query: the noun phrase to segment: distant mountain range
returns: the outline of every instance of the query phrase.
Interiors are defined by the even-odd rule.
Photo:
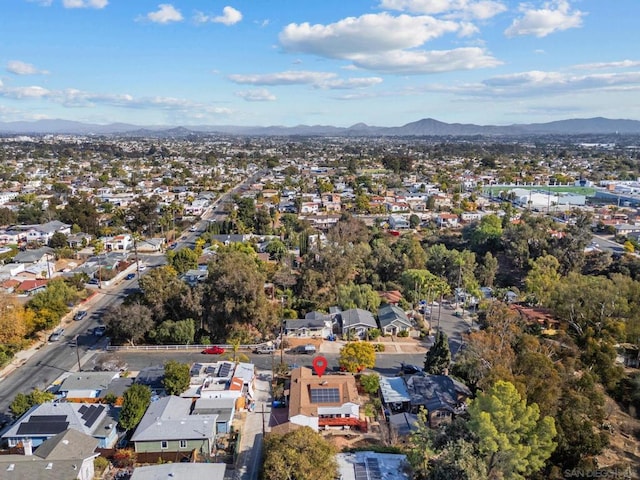
[[[427,118],[398,127],[378,127],[360,123],[347,128],[321,125],[301,125],[292,127],[278,126],[215,126],[207,125],[183,127],[169,126],[143,126],[119,123],[105,125],[91,124],[65,120],[42,120],[31,122],[0,122],[0,134],[13,134],[36,135],[50,134],[103,135],[122,135],[140,137],[171,137],[175,138],[203,134],[215,134],[261,136],[434,136],[454,137],[475,136],[518,136],[541,135],[578,135],[595,134],[599,135],[628,134],[640,134],[640,121],[597,117],[586,119],[570,119],[544,123],[501,126],[449,123]]]

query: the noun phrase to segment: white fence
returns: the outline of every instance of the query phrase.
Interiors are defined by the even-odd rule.
[[[205,345],[192,344],[188,345],[138,345],[134,346],[128,345],[118,346],[108,345],[106,348],[107,351],[157,351],[180,350],[202,350],[210,347],[217,346],[229,351],[231,351],[235,347],[232,345],[219,344],[213,345]],[[254,344],[252,345],[240,345],[238,350],[253,350],[261,346],[268,345],[266,344]]]

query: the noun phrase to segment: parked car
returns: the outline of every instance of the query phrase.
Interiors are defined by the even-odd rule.
[[[419,373],[423,371],[421,367],[414,365],[401,362],[401,370],[403,374],[410,375]]]
[[[222,354],[225,352],[224,348],[217,346],[211,346],[206,348],[200,353],[205,354]]]
[[[126,275],[125,279],[127,280],[131,280],[135,278],[135,273],[130,273]]]
[[[300,345],[290,350],[290,353],[295,354],[304,354],[313,355],[315,354],[317,350],[314,344],[307,344],[305,345]]]
[[[259,346],[253,350],[253,353],[258,354],[271,354],[275,352],[276,348],[273,346]]]
[[[60,340],[64,333],[64,329],[60,328],[58,329],[56,329],[49,337],[49,341],[51,342],[55,342]]]
[[[103,336],[105,333],[107,328],[105,327],[107,326],[98,326],[93,329],[93,335],[96,336]]]
[[[74,320],[79,321],[85,318],[88,314],[88,312],[83,310],[79,310],[74,316]]]
[[[93,285],[98,285],[99,283],[99,279],[93,278],[89,280],[88,284]]]

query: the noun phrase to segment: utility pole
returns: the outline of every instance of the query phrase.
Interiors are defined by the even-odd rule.
[[[75,338],[75,344],[77,360],[78,367],[78,371],[81,372],[81,367],[79,351],[78,340],[79,335],[76,335]]]

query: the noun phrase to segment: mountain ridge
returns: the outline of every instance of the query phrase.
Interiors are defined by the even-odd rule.
[[[266,136],[454,136],[505,136],[538,135],[627,134],[640,134],[640,121],[628,119],[611,119],[600,117],[558,120],[544,123],[500,125],[481,125],[465,123],[447,123],[431,118],[425,118],[396,127],[382,127],[372,126],[365,123],[357,123],[349,127],[338,127],[330,125],[298,125],[291,127],[278,125],[264,126],[202,125],[187,126],[177,125],[137,125],[125,123],[95,124],[60,119],[8,122],[0,122],[0,135],[44,135],[49,134],[153,136],[182,137],[195,134],[216,134]]]

